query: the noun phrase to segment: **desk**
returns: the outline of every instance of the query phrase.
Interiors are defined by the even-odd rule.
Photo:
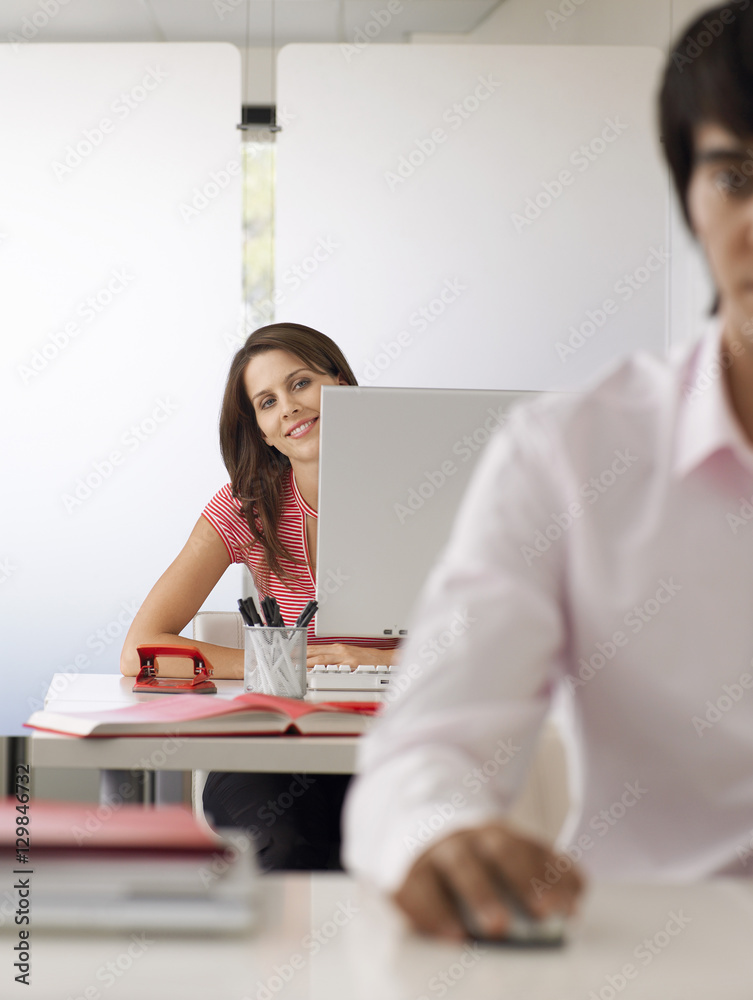
[[[223,737],[179,738],[134,737],[88,740],[56,734],[30,731],[30,760],[33,767],[99,769],[111,773],[102,783],[101,798],[104,803],[124,781],[132,787],[134,801],[142,797],[141,781],[117,771],[155,772],[156,795],[146,794],[147,801],[183,801],[181,772],[202,770],[324,774],[328,773],[355,774],[358,737]],[[542,733],[526,784],[513,810],[513,818],[533,835],[552,841],[557,834],[569,809],[565,753],[557,725],[548,725]],[[116,707],[165,696],[132,693],[134,679],[114,674],[54,674],[45,704],[68,711]],[[242,681],[217,680],[218,694],[206,697],[233,697],[242,692]],[[309,696],[312,700],[326,700],[326,693]]]
[[[353,774],[355,770],[357,737],[309,737],[287,736],[261,737],[131,737],[88,740],[58,734],[30,731],[30,759],[33,767],[171,771],[206,770],[293,773],[299,772]],[[133,694],[134,678],[111,674],[54,674],[44,706],[65,711],[88,711],[120,707],[138,702],[164,698],[163,694]],[[204,697],[232,698],[242,693],[242,680],[217,680],[218,694]]]
[[[423,1000],[446,996],[451,1000],[723,1000],[750,1000],[753,989],[753,883],[721,880],[686,887],[596,885],[591,888],[566,948],[555,951],[515,951],[504,947],[439,943],[407,933],[398,915],[380,898],[342,874],[295,874],[263,877],[264,924],[254,935],[216,940],[153,935],[140,950],[128,934],[81,937],[32,933],[32,987],[23,994],[35,1000],[132,1000],[135,996],[153,1000],[340,1000]],[[12,993],[11,958],[6,959],[4,995]],[[622,972],[629,963],[636,972],[628,981]]]

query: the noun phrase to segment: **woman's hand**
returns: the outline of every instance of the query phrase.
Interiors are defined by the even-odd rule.
[[[383,649],[348,645],[340,643],[309,645],[307,649],[307,668],[311,669],[315,664],[348,664],[353,671],[360,664],[391,665],[395,660],[397,649]]]

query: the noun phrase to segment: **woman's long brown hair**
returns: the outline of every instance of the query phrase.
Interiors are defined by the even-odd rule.
[[[349,385],[356,385],[357,381],[346,359],[336,344],[325,335],[309,327],[293,323],[278,323],[262,327],[253,333],[232,360],[224,393],[219,426],[221,454],[230,477],[233,495],[240,500],[242,513],[249,526],[254,545],[260,545],[264,553],[267,571],[257,585],[264,593],[270,572],[293,583],[293,579],[281,566],[282,559],[300,563],[282,544],[277,533],[281,512],[282,491],[291,466],[289,459],[263,441],[252,405],[245,389],[243,378],[248,363],[255,355],[272,350],[283,350],[297,357],[310,369],[339,378]]]

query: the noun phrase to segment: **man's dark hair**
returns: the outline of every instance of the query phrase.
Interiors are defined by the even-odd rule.
[[[702,123],[719,124],[743,139],[753,136],[753,8],[749,0],[738,0],[711,8],[697,18],[682,32],[668,59],[659,100],[660,134],[686,222],[692,231],[687,195],[694,164],[694,132]]]

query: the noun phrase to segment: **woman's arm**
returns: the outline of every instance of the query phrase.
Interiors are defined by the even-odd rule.
[[[207,658],[217,678],[239,678],[243,676],[243,651],[183,638],[178,634],[195,615],[230,563],[230,558],[224,543],[212,525],[202,515],[196,524],[185,546],[148,594],[132,623],[126,638],[120,658],[120,669],[123,674],[133,676],[139,672],[139,657],[135,647],[141,644],[166,643],[198,647]]]

